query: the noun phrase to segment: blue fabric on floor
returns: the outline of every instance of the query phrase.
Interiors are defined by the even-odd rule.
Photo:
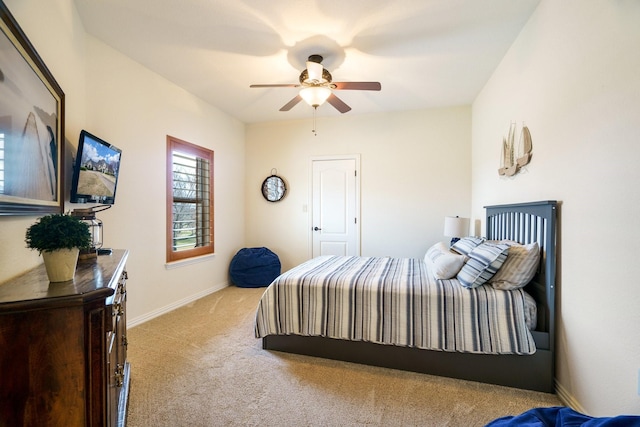
[[[244,287],[251,288],[268,286],[281,272],[281,264],[278,256],[266,247],[257,247],[255,248],[244,248],[238,251],[231,261],[229,271],[230,277],[233,284],[239,287]]]
[[[486,427],[512,427],[516,426],[521,427],[640,427],[640,417],[636,416],[627,416],[625,415],[613,417],[596,418],[581,414],[567,407],[551,407],[547,408],[535,408],[517,416],[509,416],[500,418],[493,421],[486,425]]]

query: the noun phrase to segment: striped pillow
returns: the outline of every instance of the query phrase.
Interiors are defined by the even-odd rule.
[[[451,249],[457,252],[462,255],[467,255],[475,248],[484,242],[485,239],[480,237],[462,237],[452,245]]]
[[[475,288],[489,281],[496,273],[505,261],[510,247],[506,244],[483,243],[475,248],[467,255],[469,259],[462,268],[456,277],[463,286],[469,288]]]
[[[496,289],[505,290],[519,289],[527,285],[531,280],[535,274],[539,264],[540,256],[540,250],[537,242],[525,245],[522,245],[515,242],[503,242],[510,246],[507,258],[501,268],[490,281],[491,285]]]
[[[425,255],[424,260],[425,264],[427,264],[429,270],[436,279],[451,279],[459,272],[465,261],[465,257],[449,250],[446,244],[439,241],[438,243],[429,248]]]

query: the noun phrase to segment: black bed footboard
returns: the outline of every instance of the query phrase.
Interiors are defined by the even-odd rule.
[[[346,341],[320,337],[296,336],[275,336],[271,335],[263,338],[263,349],[273,350],[381,367],[461,379],[550,393],[554,393],[554,379],[550,368],[553,356],[549,350],[539,350],[532,355],[496,355],[433,351],[413,348],[383,345],[373,343]]]

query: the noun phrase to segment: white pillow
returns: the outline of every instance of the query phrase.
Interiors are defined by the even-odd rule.
[[[507,258],[500,269],[490,280],[491,285],[496,289],[505,290],[517,289],[526,286],[531,280],[535,274],[539,264],[540,256],[540,250],[537,242],[525,245],[522,245],[515,242],[503,242],[510,246]]]
[[[423,260],[436,279],[450,279],[456,276],[464,264],[465,257],[449,250],[447,246],[443,242],[439,242],[428,249]]]

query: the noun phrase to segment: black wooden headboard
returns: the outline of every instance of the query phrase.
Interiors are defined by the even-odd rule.
[[[523,244],[537,242],[541,251],[541,261],[537,274],[525,290],[536,299],[538,308],[538,322],[536,330],[532,332],[538,348],[554,351],[555,331],[555,314],[556,262],[557,252],[556,247],[557,201],[541,201],[528,203],[486,206],[486,234],[488,239],[496,240],[505,239],[513,240]]]

